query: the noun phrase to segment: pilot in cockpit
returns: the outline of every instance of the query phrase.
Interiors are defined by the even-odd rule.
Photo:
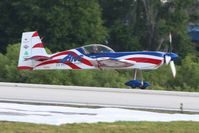
[[[99,50],[97,46],[93,46],[92,49],[93,49],[92,53],[94,54],[99,53]]]

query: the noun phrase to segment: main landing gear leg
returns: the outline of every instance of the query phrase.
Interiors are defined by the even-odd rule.
[[[136,80],[137,74],[137,69],[134,69],[133,78],[135,80]]]
[[[147,86],[144,85],[143,77],[142,72],[142,70],[138,70],[140,71],[141,83],[140,87],[138,88],[142,89],[146,89]]]
[[[134,69],[133,76],[133,80],[131,80],[125,83],[125,85],[132,87],[130,88],[134,88],[147,89],[145,88],[151,85],[147,82],[144,82],[143,79],[142,70],[138,69]],[[137,76],[137,73],[139,72],[141,80],[136,80]]]

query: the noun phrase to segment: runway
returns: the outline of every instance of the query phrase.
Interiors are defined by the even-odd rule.
[[[31,84],[9,83],[0,83],[0,101],[3,102],[29,103],[42,104],[69,105],[88,106],[107,107],[111,108],[113,107],[139,109],[148,109],[167,110],[178,111],[182,110],[184,111],[199,112],[199,93],[183,92],[158,91],[150,90],[139,90],[112,88],[85,87],[73,86],[68,86],[46,85]]]

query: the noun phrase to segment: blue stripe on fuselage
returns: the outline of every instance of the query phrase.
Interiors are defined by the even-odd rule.
[[[153,51],[155,52],[151,51],[144,51],[142,52],[122,52],[108,53],[104,53],[90,54],[85,55],[92,58],[95,58],[106,57],[117,58],[122,56],[133,55],[137,54],[144,55],[150,55],[154,56],[163,57],[165,53],[163,52],[159,52]]]

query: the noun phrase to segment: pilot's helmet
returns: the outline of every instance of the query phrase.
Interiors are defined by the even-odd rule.
[[[98,47],[94,45],[93,47],[93,51],[94,53],[98,53]]]

